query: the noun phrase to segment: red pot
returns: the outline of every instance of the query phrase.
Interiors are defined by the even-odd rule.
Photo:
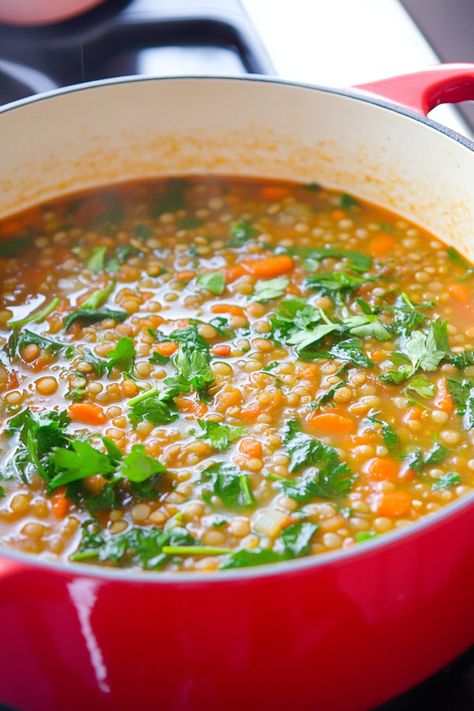
[[[0,563],[0,700],[14,707],[31,710],[159,708],[165,711],[240,711],[244,707],[331,711],[364,710],[399,693],[438,670],[474,643],[474,497],[470,495],[420,523],[347,551],[272,566],[207,575],[141,573],[45,563],[33,557],[4,551]],[[0,210],[2,214],[57,194],[108,181],[163,173],[214,172],[320,180],[406,214],[474,256],[474,144],[419,116],[438,103],[474,98],[474,65],[454,65],[361,87],[412,108],[409,112],[362,93],[303,86],[273,80],[203,78],[118,80],[76,87],[7,106],[0,112]]]

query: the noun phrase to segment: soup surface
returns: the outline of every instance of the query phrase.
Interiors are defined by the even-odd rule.
[[[34,209],[0,223],[0,539],[2,546],[57,559],[153,570],[208,571],[258,565],[355,546],[434,513],[474,488],[474,271],[457,252],[410,223],[345,194],[330,192],[316,184],[302,185],[227,178],[192,177],[135,183],[81,194]]]

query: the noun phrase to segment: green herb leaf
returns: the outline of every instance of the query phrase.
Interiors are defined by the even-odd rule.
[[[344,325],[351,335],[359,337],[371,337],[381,341],[390,340],[391,336],[390,332],[386,326],[382,323],[377,315],[362,314],[364,315],[355,315],[344,320]]]
[[[22,328],[26,325],[32,323],[39,323],[43,321],[52,311],[56,309],[60,302],[59,298],[55,297],[47,304],[41,309],[22,319],[8,322],[8,327],[12,329],[18,329]]]
[[[166,471],[166,468],[157,460],[151,457],[146,454],[145,446],[141,444],[136,444],[131,447],[131,452],[122,459],[120,469],[120,475],[134,483],[140,483],[155,475]]]
[[[23,251],[31,247],[36,236],[34,233],[20,237],[16,237],[0,241],[0,259],[8,259],[17,257]]]
[[[93,272],[97,274],[103,272],[105,268],[105,259],[107,251],[107,247],[103,246],[98,246],[93,249],[89,258],[87,262],[87,267]]]
[[[311,405],[311,409],[318,409],[324,404],[332,402],[336,391],[346,385],[342,380],[329,387],[329,389],[323,392]]]
[[[230,231],[231,238],[227,244],[231,247],[240,247],[250,240],[258,235],[258,231],[253,226],[250,221],[244,219],[232,224]]]
[[[219,451],[224,451],[234,442],[240,438],[245,432],[244,428],[240,427],[233,427],[212,421],[198,420],[198,423],[203,433],[197,436],[200,439],[208,439],[212,447]]]
[[[369,270],[372,265],[373,261],[371,257],[360,252],[335,247],[325,248],[297,247],[283,248],[284,253],[299,257],[305,260],[310,259],[319,262],[326,258],[347,259],[352,270],[362,272]]]
[[[364,283],[376,281],[376,277],[361,277],[353,275],[343,271],[313,275],[306,278],[305,287],[316,290],[322,295],[333,296],[336,294],[345,294],[359,289]]]
[[[282,561],[282,555],[271,549],[262,549],[258,548],[252,550],[243,548],[230,555],[219,568],[222,569],[235,569],[247,567],[251,567],[273,563]]]
[[[319,528],[317,524],[306,522],[297,522],[292,524],[284,529],[275,543],[274,550],[283,554],[287,558],[295,558],[309,554],[311,540],[315,533]]]
[[[346,209],[351,209],[356,206],[360,206],[360,202],[356,198],[351,195],[347,193],[342,193],[340,196],[340,206]]]
[[[59,353],[61,350],[69,348],[67,344],[58,341],[23,328],[21,332],[15,331],[9,338],[5,347],[5,351],[11,360],[20,356],[26,346],[31,344],[35,344],[40,348],[53,354]]]
[[[80,308],[88,310],[91,309],[96,309],[103,305],[107,300],[110,295],[113,291],[115,286],[115,281],[111,281],[102,289],[94,290],[82,303]]]
[[[225,289],[225,276],[224,272],[210,272],[203,274],[199,275],[196,280],[199,285],[211,292],[217,295],[219,295],[223,293]]]
[[[268,280],[258,280],[255,285],[253,294],[250,300],[253,302],[263,303],[283,296],[290,281],[285,277],[278,277]]]
[[[71,312],[64,322],[64,327],[65,331],[69,330],[73,324],[77,321],[88,324],[96,323],[105,319],[112,319],[121,324],[128,316],[128,313],[124,311],[113,310],[108,308],[98,309],[82,309]]]
[[[452,262],[466,271],[466,275],[464,276],[469,276],[473,273],[474,269],[472,265],[468,262],[464,258],[454,247],[450,246],[447,250],[448,257]]]
[[[414,392],[421,397],[426,398],[431,398],[434,394],[435,386],[426,376],[422,375],[415,375],[409,382],[406,387],[406,390]]]
[[[151,211],[151,216],[156,218],[164,213],[171,212],[171,213],[186,208],[184,191],[188,186],[188,182],[185,180],[177,178],[173,178],[168,180],[166,187],[165,192],[158,196],[153,205]]]
[[[400,443],[398,434],[389,423],[376,416],[380,413],[373,413],[366,418],[369,423],[379,425],[384,443],[388,450],[393,453],[398,449]]]
[[[329,351],[329,357],[348,362],[361,367],[373,367],[374,363],[367,355],[360,340],[356,338],[352,338],[344,340],[331,347]]]
[[[447,384],[448,390],[457,406],[456,411],[463,419],[464,428],[468,431],[474,428],[474,381],[465,379],[461,381],[451,378],[447,378]]]
[[[226,462],[220,462],[207,467],[202,473],[202,481],[210,483],[212,494],[220,498],[223,504],[231,508],[237,508],[249,506],[253,503],[253,496],[249,497],[248,480],[248,476],[231,464]]]
[[[75,439],[71,441],[71,449],[62,448],[62,447],[55,448],[50,457],[51,463],[58,472],[49,483],[50,489],[54,489],[59,487],[84,478],[98,474],[106,475],[114,472],[114,466],[107,455],[95,449],[87,442]]]
[[[290,456],[290,462],[289,469],[290,473],[297,472],[306,467],[311,467],[304,475],[297,479],[293,480],[277,477],[277,485],[290,497],[300,502],[306,502],[314,498],[320,498],[331,499],[345,496],[351,489],[354,479],[351,471],[347,465],[341,461],[335,449],[317,439],[302,432],[299,423],[293,420],[289,422],[284,440],[285,446]]]
[[[377,533],[370,531],[364,531],[362,532],[358,532],[355,537],[355,539],[356,543],[362,543],[377,537]]]
[[[135,428],[137,424],[146,420],[155,425],[162,425],[169,424],[178,418],[178,411],[173,399],[174,393],[166,389],[160,392],[154,387],[140,394],[127,402],[130,409],[129,418]]]
[[[461,484],[462,480],[459,474],[455,472],[449,472],[442,475],[436,479],[432,485],[432,489],[435,490],[446,489]]]
[[[108,359],[106,365],[109,376],[114,367],[125,373],[131,374],[134,366],[136,354],[134,344],[134,340],[130,337],[121,337],[117,343],[114,349],[108,352],[107,355]]]

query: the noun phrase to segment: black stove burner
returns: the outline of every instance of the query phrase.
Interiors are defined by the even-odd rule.
[[[274,74],[273,66],[256,32],[238,0],[113,0],[109,0],[80,17],[57,24],[40,27],[23,27],[0,25],[0,104],[70,84],[110,77],[139,74],[159,75],[188,74],[224,74],[233,75],[245,73]],[[398,698],[373,711],[473,711],[474,707],[474,647],[440,673]],[[0,704],[0,711],[13,711],[4,706]]]

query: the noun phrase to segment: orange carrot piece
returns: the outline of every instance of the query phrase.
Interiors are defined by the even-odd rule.
[[[294,264],[292,259],[287,255],[279,255],[277,256],[270,257],[263,259],[246,261],[242,262],[242,266],[247,272],[260,279],[270,279],[292,271]]]
[[[164,342],[160,343],[154,347],[154,350],[160,354],[160,355],[168,357],[174,354],[178,348],[178,344],[174,342],[170,341],[171,342]]]
[[[394,248],[395,240],[393,236],[386,234],[376,234],[370,241],[368,247],[368,251],[371,256],[376,257],[384,255],[388,253]]]
[[[335,220],[340,220],[345,219],[347,215],[346,214],[343,210],[337,209],[333,211],[332,210],[331,217]]]
[[[68,411],[70,418],[74,422],[91,425],[100,425],[106,423],[106,417],[102,408],[94,403],[89,403],[75,403],[69,406]]]
[[[239,316],[246,318],[246,315],[244,311],[240,306],[227,304],[216,304],[210,308],[213,313],[228,313],[232,315]]]
[[[354,432],[356,428],[354,422],[347,417],[334,413],[328,413],[316,414],[310,417],[307,422],[310,429],[316,433],[325,435],[334,434],[348,434]]]
[[[57,490],[51,498],[53,514],[57,519],[63,519],[67,514],[69,510],[69,500],[66,496],[66,491],[65,487],[61,487],[61,488]]]
[[[455,408],[455,404],[447,386],[447,381],[445,377],[438,379],[437,388],[437,393],[434,400],[434,406],[439,409],[449,414],[453,412]]]
[[[230,266],[226,271],[226,284],[232,283],[238,279],[246,274],[245,270],[242,266],[238,265]]]
[[[282,186],[272,185],[261,187],[260,193],[260,197],[265,200],[274,201],[281,200],[289,196],[291,192],[289,188]]]
[[[423,415],[423,411],[421,407],[417,406],[413,406],[409,408],[403,418],[404,422],[415,421],[419,421]]]
[[[389,458],[375,457],[369,461],[366,469],[367,477],[373,481],[395,480],[397,479],[400,467],[397,461]]]
[[[208,407],[203,403],[185,398],[180,397],[176,397],[175,402],[179,410],[182,412],[191,414],[197,418],[202,418],[206,414]]]
[[[383,495],[379,500],[376,506],[376,512],[380,515],[390,517],[398,517],[402,516],[408,512],[412,504],[412,497],[408,492],[402,491],[395,491]]]
[[[262,412],[262,409],[260,403],[256,401],[248,406],[248,407],[240,411],[240,418],[242,419],[251,421],[256,419]]]
[[[459,283],[448,285],[447,290],[450,296],[456,301],[460,303],[468,303],[471,298],[471,293],[469,288],[467,285]]]
[[[212,347],[211,351],[212,355],[220,357],[226,357],[231,353],[231,349],[229,345],[223,344],[217,344]]]
[[[261,443],[257,440],[249,438],[245,438],[247,439],[243,439],[239,447],[239,451],[243,454],[252,458],[261,459],[263,452]]]
[[[195,272],[190,270],[186,270],[188,271],[177,272],[176,274],[176,278],[181,281],[189,281],[195,277]]]

